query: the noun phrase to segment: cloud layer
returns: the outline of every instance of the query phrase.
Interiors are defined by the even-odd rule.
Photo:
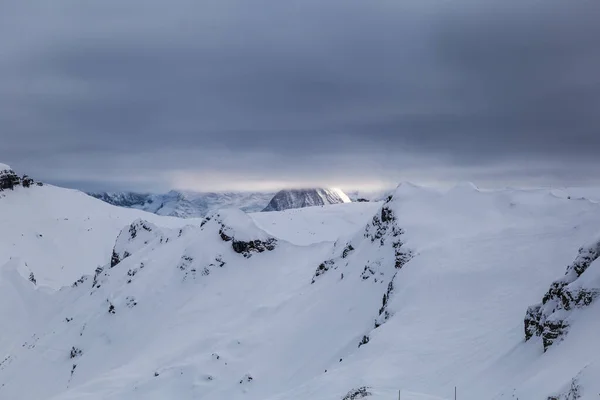
[[[318,184],[351,187],[375,187],[406,179],[427,181],[474,180],[482,184],[529,183],[595,183],[600,181],[600,45],[600,3],[596,1],[456,1],[413,0],[403,1],[314,0],[294,1],[257,0],[159,1],[108,0],[101,2],[64,1],[60,3],[3,1],[0,26],[0,54],[0,159],[43,179],[86,189],[163,190],[170,187],[209,190],[264,188]]]

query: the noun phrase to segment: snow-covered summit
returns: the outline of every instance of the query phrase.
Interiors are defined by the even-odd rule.
[[[349,203],[351,200],[342,190],[338,189],[313,188],[311,189],[287,189],[279,191],[271,200],[263,211],[280,211],[290,209],[301,208],[313,206],[319,206],[331,204]]]
[[[18,186],[22,186],[28,188],[35,184],[36,182],[27,175],[20,176],[6,164],[0,163],[0,191],[7,189],[13,189]],[[36,183],[41,187],[42,183]]]

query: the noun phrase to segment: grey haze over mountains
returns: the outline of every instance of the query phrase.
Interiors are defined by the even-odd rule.
[[[272,190],[283,187],[379,188],[405,180],[425,182],[468,180],[490,185],[598,183],[599,178],[600,81],[597,72],[600,68],[600,1],[523,1],[419,0],[370,2],[353,0],[307,0],[302,2],[221,0],[194,2],[187,0],[159,1],[108,0],[100,2],[3,0],[0,15],[0,36],[12,39],[0,42],[0,129],[1,134],[0,159],[43,180],[88,191],[113,190],[164,192],[171,188],[195,190]]]

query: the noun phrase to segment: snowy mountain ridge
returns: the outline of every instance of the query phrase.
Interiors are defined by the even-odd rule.
[[[578,277],[567,284],[572,294],[575,285],[592,292],[599,287],[594,249],[600,225],[600,204],[544,190],[481,190],[473,185],[460,185],[444,193],[404,184],[383,202],[350,203],[248,215],[236,209],[213,211],[203,220],[182,220],[104,204],[79,192],[52,187],[15,188],[0,199],[0,315],[7,323],[0,335],[0,399],[95,400],[154,399],[265,400],[395,399],[400,388],[404,400],[439,400],[451,398],[456,385],[463,400],[541,399],[595,399],[600,389],[600,344],[596,338],[600,323],[600,302],[594,299],[568,312],[569,332],[544,351],[543,338],[533,334],[526,342],[523,317],[529,305],[539,301],[568,264]]]

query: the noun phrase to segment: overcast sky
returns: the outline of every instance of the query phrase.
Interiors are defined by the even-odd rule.
[[[470,180],[482,185],[600,184],[600,0],[251,0],[110,0],[94,1],[0,0],[0,160],[39,179],[86,190],[116,190],[161,191],[173,188],[201,190],[236,190],[318,185],[370,189],[406,180],[427,183]]]

